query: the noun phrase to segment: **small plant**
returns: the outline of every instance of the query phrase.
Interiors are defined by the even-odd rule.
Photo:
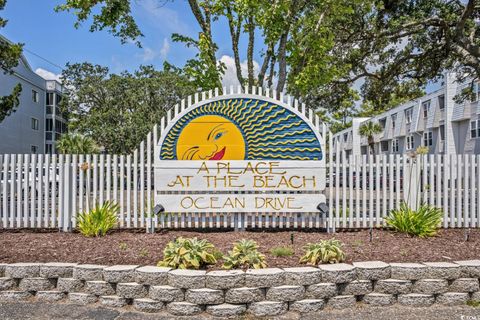
[[[342,249],[343,245],[339,240],[333,239],[323,240],[317,243],[308,243],[304,248],[306,252],[304,256],[300,258],[300,263],[306,263],[312,265],[316,265],[320,263],[338,263],[344,261],[345,255]]]
[[[294,250],[292,248],[284,246],[279,246],[281,247],[275,247],[270,250],[270,254],[276,257],[280,257],[291,256],[294,254]]]
[[[87,213],[82,213],[78,215],[78,221],[77,225],[79,230],[83,235],[87,237],[91,237],[104,236],[111,229],[117,224],[117,213],[119,210],[119,206],[112,202],[106,200],[101,206],[97,204],[94,209]]]
[[[127,245],[125,242],[121,242],[119,245],[119,249],[122,250],[126,250],[128,246]]]
[[[215,248],[212,253],[215,258],[215,259],[219,260],[223,258],[224,255],[223,254],[221,251]]]
[[[404,202],[401,204],[399,209],[392,210],[390,214],[385,220],[387,225],[396,231],[399,232],[405,233],[412,236],[417,236],[422,238],[434,236],[436,235],[441,221],[442,213],[441,209],[423,203],[417,211],[413,210]]]
[[[139,255],[140,257],[144,258],[148,256],[149,255],[149,251],[145,248],[144,248],[140,250]]]
[[[225,269],[235,269],[240,268],[245,269],[250,268],[259,269],[268,267],[265,261],[265,256],[258,251],[258,246],[256,242],[252,240],[242,239],[234,244],[232,251],[228,251],[228,256],[224,256],[225,262],[222,267]]]
[[[476,300],[470,300],[466,302],[467,305],[473,307],[477,308],[480,307],[480,301]]]
[[[164,259],[157,264],[159,266],[183,269],[198,269],[203,268],[207,265],[216,263],[217,261],[213,253],[215,249],[214,245],[204,239],[199,241],[197,238],[187,238],[179,237],[173,241],[169,242],[163,252],[164,254]]]

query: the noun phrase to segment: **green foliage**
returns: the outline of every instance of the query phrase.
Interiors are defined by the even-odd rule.
[[[361,125],[360,126],[358,130],[359,135],[367,138],[369,146],[370,146],[372,154],[374,154],[374,136],[377,134],[381,133],[383,130],[381,126],[378,122],[371,121],[367,121]]]
[[[19,98],[22,91],[22,86],[21,84],[17,84],[14,88],[11,94],[6,96],[0,96],[0,123],[8,116],[12,113],[15,112],[19,104]]]
[[[382,128],[378,122],[368,121],[367,122],[362,124],[359,128],[359,135],[360,135],[367,138],[372,137],[376,134],[378,134],[382,132]]]
[[[219,61],[217,63],[216,59],[212,59],[211,52],[216,52],[217,46],[209,41],[205,34],[200,34],[198,42],[188,37],[182,36],[177,34],[173,34],[171,39],[175,42],[184,42],[187,47],[195,47],[198,51],[194,59],[189,59],[186,63],[182,70],[182,73],[191,80],[194,85],[199,89],[204,90],[209,90],[217,87],[221,87],[220,79],[226,68],[225,64]]]
[[[473,76],[470,88],[464,95],[471,97],[474,82],[480,75],[480,26],[477,22],[480,12],[478,0],[458,1],[433,0],[403,1],[343,0],[279,0],[274,2],[265,0],[216,0],[212,1],[189,0],[188,4],[200,30],[198,38],[194,39],[183,36],[175,36],[174,41],[181,41],[198,50],[196,57],[188,61],[182,71],[200,87],[206,89],[218,86],[224,70],[217,62],[218,47],[212,34],[224,35],[214,28],[224,28],[224,20],[228,22],[237,75],[240,83],[244,84],[241,65],[243,56],[247,59],[248,84],[271,87],[275,78],[278,92],[283,90],[287,81],[287,90],[296,96],[301,96],[308,105],[325,107],[336,118],[344,118],[355,111],[353,102],[359,100],[354,97],[360,93],[365,104],[363,113],[373,115],[386,109],[405,99],[415,98],[430,80],[440,80],[445,70],[452,70],[461,77]],[[93,16],[91,31],[106,29],[124,41],[128,39],[137,39],[141,34],[131,15],[131,0],[65,0],[56,10],[74,10],[77,19],[76,26]],[[253,56],[262,58],[257,79],[253,78]],[[246,50],[242,56],[239,51],[240,43],[247,43]],[[358,89],[351,89],[361,80],[364,84]],[[255,42],[265,45],[256,47]]]
[[[90,28],[90,32],[100,31],[106,29],[115,36],[120,38],[122,43],[126,43],[129,39],[135,41],[140,47],[139,37],[143,36],[134,19],[131,14],[130,0],[66,0],[64,4],[56,6],[55,11],[68,11],[73,10],[77,20],[74,25],[76,29],[93,14],[93,20]]]
[[[466,304],[471,307],[478,308],[480,307],[480,301],[474,300],[468,300]]]
[[[97,204],[94,209],[87,213],[82,213],[78,215],[77,223],[77,227],[81,234],[87,237],[105,236],[107,232],[111,229],[116,226],[117,222],[117,214],[119,210],[119,206],[112,202],[106,200],[101,206]]]
[[[78,134],[66,133],[61,136],[57,143],[57,148],[60,153],[65,154],[94,154],[99,153],[99,149],[92,138],[84,136]]]
[[[163,71],[157,71],[151,66],[141,66],[137,71],[130,73],[125,71],[120,74],[110,74],[108,68],[87,63],[68,64],[62,75],[65,87],[76,88],[69,91],[62,101],[62,109],[70,115],[69,128],[76,132],[92,137],[98,145],[103,147],[107,153],[122,154],[127,154],[133,151],[143,141],[154,125],[159,123],[166,110],[173,106],[186,96],[195,92],[195,88],[187,77],[179,75],[178,70],[170,69]]]
[[[412,236],[417,236],[422,238],[434,236],[436,235],[441,222],[442,214],[442,210],[429,205],[425,203],[420,206],[418,210],[413,210],[404,202],[402,202],[399,209],[392,210],[389,216],[385,220],[387,225],[398,232],[405,233]]]
[[[148,256],[149,254],[149,253],[148,249],[144,248],[140,250],[139,255],[140,257],[144,258]]]
[[[199,241],[197,238],[186,238],[180,237],[168,243],[163,252],[164,257],[162,261],[158,262],[158,266],[185,269],[198,269],[203,268],[210,264],[215,264],[217,261],[213,253],[215,248],[213,244],[204,239]]]
[[[0,35],[0,72],[11,73],[13,68],[17,66],[22,53],[23,44],[14,44],[9,41]],[[23,87],[18,83],[9,95],[4,96],[0,96],[0,123],[13,112],[15,112],[19,104],[19,98]],[[5,27],[8,21],[0,17],[0,28]],[[0,11],[4,9],[7,2],[6,0],[0,0]]]
[[[345,260],[345,255],[342,249],[343,245],[339,240],[333,239],[323,240],[317,243],[308,243],[304,248],[306,252],[304,256],[300,258],[300,263],[306,263],[312,265],[316,265],[320,263],[337,263],[341,262]]]
[[[278,246],[280,247],[275,247],[270,250],[270,254],[276,257],[282,257],[291,256],[294,254],[294,250],[292,248],[284,246]]]
[[[265,256],[258,251],[258,246],[256,242],[252,240],[242,239],[234,243],[232,251],[229,251],[227,256],[224,257],[224,263],[222,267],[225,269],[236,269],[240,268],[244,269],[249,268],[259,269],[268,267],[265,261]]]

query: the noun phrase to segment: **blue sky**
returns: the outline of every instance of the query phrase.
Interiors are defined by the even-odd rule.
[[[161,69],[165,60],[178,66],[182,66],[188,58],[192,58],[195,54],[195,49],[187,49],[182,43],[171,43],[171,33],[178,33],[196,37],[199,29],[186,0],[176,0],[162,5],[163,0],[140,0],[132,1],[132,12],[145,37],[141,39],[144,48],[139,48],[129,43],[122,45],[119,39],[105,31],[93,33],[89,32],[89,24],[85,23],[78,29],[74,29],[75,16],[71,13],[63,12],[55,13],[54,7],[63,2],[59,0],[8,0],[4,11],[0,11],[0,15],[9,20],[6,28],[0,30],[2,34],[14,42],[20,42],[25,44],[25,55],[34,70],[40,68],[57,74],[61,72],[59,68],[45,61],[31,53],[32,52],[62,67],[68,62],[81,62],[85,61],[106,66],[113,72],[128,70],[132,71],[142,64],[151,64]],[[226,21],[220,20],[214,30],[214,37],[219,47],[218,54],[219,59],[223,56],[231,56],[230,37]],[[222,57],[228,63],[232,61],[227,57]]]

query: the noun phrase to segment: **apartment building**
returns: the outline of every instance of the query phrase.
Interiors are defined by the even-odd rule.
[[[55,143],[61,135],[67,128],[67,121],[66,116],[61,113],[58,107],[63,91],[61,84],[54,80],[46,80],[34,72],[25,57],[22,54],[17,67],[13,68],[12,73],[6,73],[0,70],[0,96],[9,95],[19,82],[22,86],[22,91],[19,98],[19,104],[15,111],[0,123],[0,154],[6,154],[55,153]],[[0,36],[0,41],[9,41],[1,36]]]
[[[382,132],[374,136],[374,154],[403,154],[414,150],[419,146],[427,146],[430,154],[480,154],[480,86],[475,84],[475,99],[456,104],[454,97],[470,84],[469,80],[463,83],[457,82],[454,74],[446,74],[441,88],[436,91],[415,100],[410,101],[372,118],[352,118],[352,126],[333,135],[333,144],[335,152],[344,151],[346,156],[364,155],[372,152],[369,146],[367,137],[359,136],[359,126],[368,121],[378,122],[382,128]]]
[[[60,138],[63,133],[67,132],[67,116],[61,112],[60,105],[64,91],[62,85],[58,82],[54,80],[47,80],[46,83],[45,117],[45,153],[51,154],[56,153],[56,143]]]

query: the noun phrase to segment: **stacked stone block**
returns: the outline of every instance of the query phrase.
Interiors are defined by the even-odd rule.
[[[276,316],[287,312],[308,313],[318,312],[324,308],[349,308],[359,303],[385,307],[396,303],[407,306],[424,307],[437,303],[447,305],[460,305],[472,300],[480,300],[480,259],[469,261],[418,263],[387,263],[376,261],[321,265],[317,267],[273,268],[254,270],[203,271],[199,270],[173,270],[161,267],[128,265],[120,266],[86,265],[66,263],[30,263],[0,264],[0,302],[36,300],[52,303],[63,301],[78,304],[98,303],[110,308],[132,307],[141,312],[167,312],[176,316],[192,316],[205,312],[215,317],[231,318],[249,314],[255,317]]]

